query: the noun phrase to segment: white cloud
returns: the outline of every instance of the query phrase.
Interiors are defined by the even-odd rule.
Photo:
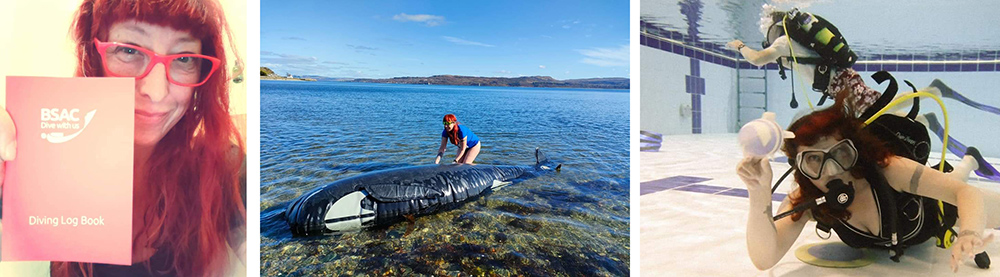
[[[564,29],[569,29],[573,27],[573,26],[581,23],[581,21],[577,20],[560,20],[558,23],[563,25],[561,27]]]
[[[541,69],[545,69],[547,67],[544,65],[539,65],[540,70]]]
[[[455,43],[461,45],[482,46],[483,47],[496,47],[493,45],[478,42],[470,41],[459,38],[447,36],[443,36],[444,39],[450,42]]]
[[[260,51],[261,64],[272,69],[276,72],[284,72],[291,73],[295,75],[324,75],[328,76],[333,71],[343,68],[349,64],[342,62],[321,60],[315,57],[290,54],[279,53],[268,51]]]
[[[420,22],[432,27],[440,25],[446,21],[444,16],[431,15],[425,14],[419,14],[411,15],[404,13],[398,14],[393,16],[394,20],[402,22]]]
[[[619,66],[628,67],[630,62],[629,55],[629,47],[627,44],[614,48],[596,48],[580,50],[575,50],[585,56],[580,62],[605,67],[615,67]]]

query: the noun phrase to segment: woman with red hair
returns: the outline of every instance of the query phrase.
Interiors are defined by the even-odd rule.
[[[458,150],[454,162],[461,164],[472,164],[480,152],[481,146],[479,139],[470,129],[463,125],[460,125],[454,114],[446,114],[443,119],[444,129],[442,133],[442,140],[435,160],[435,164],[439,164],[449,141],[453,144],[457,146]]]
[[[863,122],[855,116],[855,107],[845,104],[847,93],[839,95],[832,107],[809,114],[791,124],[787,130],[795,132],[795,138],[787,140],[783,149],[794,169],[794,180],[798,185],[782,202],[778,212],[784,214],[800,206],[786,219],[772,217],[771,194],[772,171],[767,159],[746,157],[738,166],[737,173],[748,188],[750,203],[747,231],[748,252],[754,265],[761,270],[771,268],[782,258],[799,236],[808,219],[815,219],[819,224],[831,227],[843,242],[855,248],[888,248],[896,253],[893,259],[898,259],[903,247],[921,243],[933,237],[939,237],[957,223],[962,229],[954,243],[946,241],[939,246],[952,248],[951,266],[954,271],[963,259],[982,251],[983,247],[992,240],[992,234],[984,237],[984,229],[1000,227],[1000,194],[982,190],[968,184],[957,177],[940,172],[906,158],[892,154],[886,144],[863,127]],[[832,192],[834,201],[818,205],[802,206]],[[944,202],[940,215],[937,200]],[[849,200],[841,205],[835,204],[840,200]],[[836,198],[842,195],[851,196],[847,198]]]
[[[245,272],[246,223],[245,194],[245,148],[229,113],[229,82],[232,76],[225,70],[227,62],[241,64],[238,57],[226,59],[224,39],[233,40],[220,5],[214,0],[143,1],[139,0],[85,0],[79,7],[72,30],[78,60],[77,77],[135,77],[134,179],[133,196],[133,264],[129,266],[68,262],[51,262],[52,276],[215,276]],[[14,158],[13,148],[6,147],[0,157]],[[1,131],[13,138],[14,129],[5,128]]]

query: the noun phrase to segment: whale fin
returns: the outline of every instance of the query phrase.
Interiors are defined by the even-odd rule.
[[[505,187],[513,183],[511,181],[507,181],[493,180],[491,187],[492,190],[498,190],[503,187]]]
[[[432,188],[412,185],[386,184],[380,184],[376,185],[365,186],[365,189],[372,197],[381,202],[397,202],[418,199],[427,199],[440,197],[444,196],[444,193],[438,190]]]
[[[536,161],[536,167],[538,167],[547,162],[548,162],[548,158],[541,152],[540,148],[536,147],[535,151]]]
[[[366,197],[365,192],[361,191],[355,191],[339,199],[332,204],[326,212],[323,221],[327,229],[335,233],[360,229],[375,218],[376,214],[374,210],[366,209],[361,203]]]

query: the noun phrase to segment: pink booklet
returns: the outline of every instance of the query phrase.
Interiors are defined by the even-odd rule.
[[[125,265],[131,264],[134,112],[134,78],[64,78],[7,76],[6,81],[6,107],[16,127],[17,148],[16,159],[6,162],[6,173],[4,177],[2,217],[3,230],[0,256],[5,261],[66,261],[103,263]]]

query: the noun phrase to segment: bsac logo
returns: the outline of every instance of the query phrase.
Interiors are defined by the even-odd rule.
[[[80,124],[80,119],[78,116],[81,110],[77,109],[43,108],[41,111],[41,128],[44,130],[51,129],[51,132],[43,132],[40,137],[52,143],[64,143],[78,136],[89,124],[92,120],[96,112],[96,109],[89,112],[84,115],[84,122],[82,126]],[[75,132],[66,136],[64,130],[72,131],[75,130]]]

